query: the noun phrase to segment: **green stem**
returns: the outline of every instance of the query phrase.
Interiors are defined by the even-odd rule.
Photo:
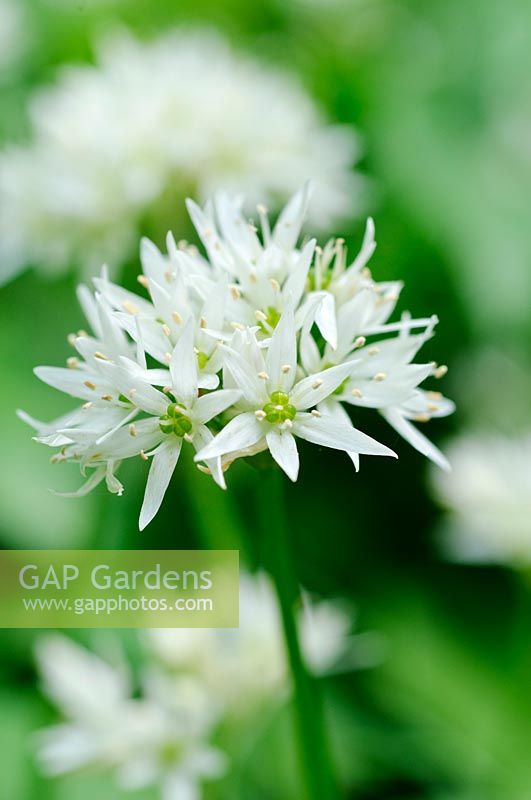
[[[230,549],[239,550],[241,559],[245,563],[249,561],[249,555],[246,543],[246,534],[232,494],[228,491],[224,492],[212,480],[199,472],[192,461],[185,464],[185,476],[189,506],[195,522],[195,528],[202,546],[207,549]]]
[[[301,760],[306,789],[306,795],[309,800],[336,800],[339,796],[334,780],[328,743],[326,739],[323,703],[319,684],[307,670],[301,650],[297,622],[297,612],[301,605],[300,589],[295,570],[291,550],[291,539],[286,514],[284,491],[284,476],[277,468],[261,472],[260,489],[267,507],[266,563],[274,581],[281,613],[286,648],[293,680],[294,701]]]

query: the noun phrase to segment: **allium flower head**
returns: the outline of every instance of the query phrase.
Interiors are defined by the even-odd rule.
[[[79,332],[69,338],[78,355],[69,358],[67,368],[39,367],[35,372],[42,380],[84,402],[70,414],[46,425],[22,414],[37,430],[39,441],[60,449],[53,460],[77,462],[89,479],[78,493],[84,493],[105,479],[110,490],[120,495],[123,489],[115,474],[121,460],[136,455],[151,463],[139,526],[145,527],[158,511],[183,446],[194,447],[196,463],[224,488],[224,473],[233,461],[266,450],[293,482],[299,473],[298,439],[348,453],[358,469],[360,455],[396,455],[387,447],[355,427],[347,410],[361,406],[378,410],[405,439],[443,468],[448,464],[438,449],[412,424],[450,413],[454,405],[437,391],[418,388],[425,379],[442,377],[447,367],[410,363],[425,342],[434,335],[435,317],[388,322],[398,299],[400,283],[375,283],[366,264],[375,247],[371,220],[360,253],[350,264],[341,239],[317,249],[314,239],[299,247],[300,232],[309,200],[307,187],[291,199],[272,230],[264,210],[260,208],[262,235],[242,215],[240,203],[223,194],[203,210],[189,202],[190,211],[206,250],[206,259],[195,248],[167,237],[167,256],[145,239],[140,247],[143,272],[138,278],[148,297],[129,292],[110,281],[105,271],[95,281],[95,295],[83,286],[78,293],[93,333]]]
[[[241,734],[243,722],[252,732],[263,723],[269,709],[278,710],[289,697],[292,690],[280,618],[272,582],[264,572],[254,576],[243,571],[240,584],[240,625],[238,629],[150,629],[140,632],[134,667],[128,660],[118,638],[99,639],[108,646],[103,657],[58,634],[43,634],[37,638],[36,658],[43,691],[62,717],[62,721],[37,732],[35,744],[38,763],[46,775],[58,775],[90,769],[110,770],[123,790],[135,790],[152,785],[160,787],[162,800],[185,800],[202,797],[201,783],[222,776],[230,762],[209,740],[223,743],[234,722]],[[297,620],[303,654],[311,672],[317,676],[371,666],[379,653],[378,636],[369,632],[352,635],[352,614],[333,600],[315,602],[304,594]]]
[[[313,207],[313,222],[325,229],[353,208],[358,182],[351,170],[357,148],[351,128],[330,126],[303,87],[292,77],[231,50],[221,36],[210,31],[182,29],[146,44],[124,33],[106,38],[97,51],[96,66],[65,67],[60,73],[56,84],[37,93],[29,106],[34,138],[27,147],[11,148],[0,155],[0,277],[5,280],[29,264],[54,271],[80,265],[94,271],[108,258],[116,267],[132,254],[140,222],[168,210],[168,195],[184,197],[189,191],[203,200],[220,189],[246,193],[250,202],[264,201],[276,207],[310,176],[319,186],[318,200]]]
[[[223,754],[208,743],[208,738],[217,720],[215,704],[197,681],[184,677],[169,684],[165,677],[155,671],[145,673],[141,697],[134,697],[132,681],[125,665],[114,666],[63,636],[49,635],[38,639],[37,659],[45,693],[63,714],[66,721],[42,730],[36,735],[37,755],[42,771],[49,775],[59,775],[89,767],[113,770],[117,784],[124,790],[135,790],[159,784],[163,800],[176,800],[199,797],[201,782],[221,777],[226,767],[226,760]]]

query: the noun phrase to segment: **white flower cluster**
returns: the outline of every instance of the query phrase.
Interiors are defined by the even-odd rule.
[[[211,31],[182,29],[145,44],[125,33],[108,37],[98,49],[96,66],[64,67],[55,85],[36,93],[29,106],[33,132],[29,146],[11,147],[0,154],[0,281],[5,281],[29,265],[53,271],[79,266],[93,272],[108,258],[117,266],[132,255],[140,224],[147,218],[159,218],[189,193],[203,200],[221,188],[245,193],[251,202],[265,201],[277,208],[310,176],[320,188],[313,222],[329,229],[332,222],[351,212],[359,181],[350,169],[358,153],[353,129],[330,125],[296,78],[232,51],[223,37]]]
[[[152,460],[139,522],[142,530],[158,511],[184,444],[194,447],[197,465],[225,488],[224,470],[236,459],[267,450],[292,481],[298,479],[299,461],[296,439],[347,452],[358,469],[360,454],[396,456],[392,450],[355,428],[345,408],[375,408],[411,444],[444,468],[448,462],[413,424],[450,413],[454,406],[438,392],[421,390],[418,385],[430,376],[442,377],[447,367],[410,363],[420,348],[433,335],[435,317],[387,322],[398,301],[400,282],[375,282],[366,264],[374,249],[373,225],[370,219],[360,254],[348,265],[343,240],[329,241],[322,250],[313,239],[299,247],[298,241],[309,198],[307,187],[292,198],[271,230],[264,208],[259,207],[262,235],[242,216],[240,203],[223,194],[203,209],[190,201],[188,207],[208,257],[168,236],[165,256],[149,240],[142,240],[140,284],[148,290],[148,300],[111,282],[105,274],[95,280],[95,295],[83,286],[78,294],[93,333],[72,334],[70,340],[78,355],[69,358],[67,368],[38,367],[35,374],[46,383],[84,402],[77,410],[47,425],[21,415],[38,430],[37,440],[60,449],[54,461],[78,461],[83,473],[92,472],[80,493],[86,493],[105,478],[110,491],[120,494],[123,488],[114,474],[121,460],[134,456]]]
[[[447,553],[456,561],[472,563],[496,563],[528,569],[531,561],[531,437],[529,433],[519,438],[493,433],[472,433],[461,437],[449,445],[453,468],[452,474],[443,475],[434,473],[432,482],[436,493],[448,512],[443,529],[443,545]]]
[[[196,676],[217,700],[225,717],[240,717],[259,707],[272,696],[284,696],[289,686],[289,669],[286,663],[281,621],[274,589],[269,576],[263,572],[253,577],[244,572],[240,575],[240,617],[238,629],[214,629],[202,628],[180,629],[149,629],[144,632],[148,648],[169,671]],[[311,602],[305,593],[297,619],[302,651],[309,670],[317,676],[369,665],[380,657],[381,645],[376,634],[366,633],[351,637],[352,616],[332,601]]]
[[[209,743],[223,726],[248,722],[256,729],[256,717],[263,712],[265,704],[277,706],[288,696],[289,680],[283,645],[282,629],[271,583],[265,574],[252,577],[244,573],[241,577],[240,602],[241,616],[239,629],[159,629],[144,631],[142,652],[145,660],[140,694],[135,695],[130,666],[123,662],[120,650],[113,646],[108,654],[114,657],[114,665],[59,634],[39,638],[36,654],[45,692],[67,721],[40,731],[36,741],[39,764],[47,775],[71,773],[89,766],[113,770],[118,784],[127,791],[158,784],[163,800],[182,800],[201,797],[201,782],[222,777],[230,763],[227,756]],[[298,618],[303,653],[315,674],[342,667],[340,661],[364,647],[363,635],[350,636],[351,619],[331,601],[312,604],[307,601]]]
[[[144,675],[141,697],[134,696],[132,675],[124,662],[114,666],[65,637],[50,634],[37,642],[37,658],[46,694],[58,707],[67,721],[39,731],[36,736],[37,757],[42,771],[49,776],[70,773],[88,767],[99,767],[113,770],[117,784],[124,790],[135,790],[159,784],[163,800],[177,800],[200,797],[199,786],[203,781],[219,778],[224,774],[227,764],[223,753],[208,743],[217,719],[216,707],[200,682],[184,675],[171,681],[154,669]]]

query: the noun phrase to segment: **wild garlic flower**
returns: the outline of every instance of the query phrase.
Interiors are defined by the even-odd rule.
[[[256,712],[260,705],[275,697],[282,698],[289,689],[289,670],[286,660],[282,629],[274,588],[268,576],[264,573],[252,576],[243,572],[240,577],[240,624],[238,629],[149,629],[144,632],[146,647],[171,674],[185,674],[196,678],[220,702],[223,717],[248,715]],[[315,675],[322,675],[332,670],[341,670],[344,664],[348,670],[356,660],[357,638],[351,634],[352,617],[334,601],[314,602],[305,597],[305,602],[298,615],[298,625],[303,653],[309,667]]]
[[[312,223],[324,230],[351,211],[358,198],[358,180],[351,169],[357,153],[356,137],[351,128],[330,125],[308,93],[294,77],[233,50],[221,36],[209,30],[184,29],[175,31],[146,44],[123,32],[105,39],[96,50],[96,66],[62,67],[55,84],[34,94],[29,110],[34,135],[28,146],[7,148],[0,156],[0,280],[7,280],[25,267],[34,265],[52,272],[80,266],[93,272],[107,259],[117,267],[132,255],[140,225],[147,217],[157,220],[170,214],[170,194],[180,199],[190,192],[203,200],[220,189],[245,193],[252,204],[261,200],[276,208],[310,176],[320,188],[312,212]]]
[[[88,768],[112,771],[120,788],[130,790],[159,785],[163,800],[201,797],[200,783],[221,777],[231,762],[210,740],[221,741],[232,723],[255,726],[267,707],[277,708],[288,699],[291,688],[280,616],[271,579],[264,573],[253,575],[242,572],[240,586],[240,627],[236,629],[148,629],[138,633],[138,663],[133,671],[114,633],[99,641],[100,656],[60,634],[41,634],[37,639],[36,658],[43,691],[64,720],[37,732],[35,739],[37,759],[42,771],[50,776],[76,772]],[[379,642],[366,640],[370,633],[352,635],[353,614],[335,601],[313,601],[305,594],[297,618],[302,650],[309,667],[316,676],[372,666]],[[139,674],[139,686],[131,675]]]
[[[436,494],[448,511],[441,530],[443,548],[453,560],[468,563],[496,563],[528,569],[531,563],[531,435],[528,433],[518,438],[494,434],[471,433],[454,440],[449,447],[453,468],[452,474],[432,474],[432,484]]]
[[[36,655],[45,693],[63,714],[65,721],[37,732],[35,740],[38,760],[43,772],[48,775],[58,775],[72,772],[88,767],[112,770],[118,785],[125,790],[135,790],[155,785],[159,786],[163,800],[176,800],[199,797],[201,782],[221,777],[226,768],[226,760],[223,754],[208,743],[208,738],[218,720],[215,704],[197,681],[183,677],[169,685],[165,677],[154,671],[147,672],[144,679],[141,696],[135,697],[127,666],[121,663],[114,666],[67,638],[59,635],[47,635],[38,640]]]
[[[78,462],[87,480],[79,495],[106,479],[109,490],[120,494],[123,488],[115,474],[121,460],[134,456],[152,460],[139,525],[143,529],[157,513],[184,443],[192,445],[198,466],[224,488],[224,473],[234,460],[267,450],[292,481],[300,472],[296,439],[347,452],[358,469],[360,454],[394,456],[394,452],[355,427],[347,411],[362,407],[377,409],[407,441],[442,467],[448,464],[438,449],[412,424],[451,413],[453,404],[438,392],[418,388],[427,377],[441,378],[447,369],[433,363],[411,364],[423,343],[433,336],[436,317],[389,321],[397,302],[401,284],[375,282],[366,264],[375,247],[371,220],[359,255],[348,265],[343,241],[337,240],[318,250],[313,240],[298,246],[309,197],[307,187],[293,196],[272,230],[263,208],[259,209],[262,237],[244,217],[239,203],[222,194],[203,210],[189,202],[190,211],[206,250],[206,258],[186,242],[177,246],[169,234],[167,256],[145,239],[140,247],[143,272],[138,279],[148,298],[126,290],[110,281],[105,269],[95,281],[95,295],[83,286],[78,293],[92,332],[81,331],[68,337],[78,354],[68,359],[67,368],[38,367],[35,374],[47,383],[83,401],[80,408],[54,422],[45,424],[21,414],[37,431],[37,440],[60,449],[53,460]]]

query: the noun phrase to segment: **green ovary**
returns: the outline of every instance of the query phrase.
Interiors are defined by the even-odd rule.
[[[185,750],[183,742],[175,740],[176,741],[169,741],[163,744],[159,754],[162,767],[163,766],[173,766],[182,760]]]
[[[271,332],[269,331],[275,329],[280,319],[281,314],[276,308],[272,306],[268,306],[265,310],[266,318],[264,321],[260,322],[260,326],[263,332],[267,334]]]
[[[271,393],[270,400],[263,408],[266,421],[275,424],[279,424],[288,420],[292,421],[295,417],[297,412],[295,406],[290,403],[288,394],[280,391]]]
[[[205,368],[210,358],[210,356],[205,353],[206,352],[201,351],[197,353],[197,358],[198,366],[201,370]]]
[[[159,426],[161,431],[166,434],[174,434],[179,437],[183,437],[192,431],[192,422],[180,408],[177,404],[173,403],[168,405],[166,414],[159,418]]]
[[[326,269],[320,277],[320,282],[318,286],[315,273],[315,270],[312,268],[308,275],[307,286],[308,291],[319,291],[327,290],[330,285],[332,277],[332,273],[330,269]]]

